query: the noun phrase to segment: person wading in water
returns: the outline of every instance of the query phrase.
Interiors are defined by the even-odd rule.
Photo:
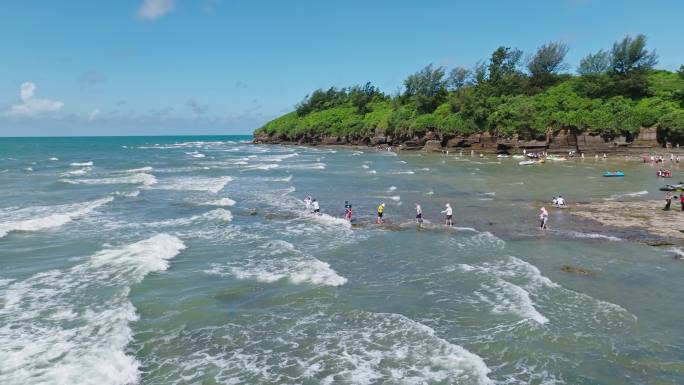
[[[384,202],[380,204],[377,209],[377,224],[383,224],[383,218],[385,206],[385,204]]]

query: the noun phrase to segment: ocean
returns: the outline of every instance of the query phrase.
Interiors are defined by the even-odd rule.
[[[633,240],[634,233],[579,220],[564,210],[551,210],[548,235],[538,230],[538,209],[560,193],[571,203],[662,198],[652,166],[615,159],[581,159],[520,167],[517,159],[478,158],[457,151],[449,155],[389,152],[366,149],[252,145],[246,136],[198,137],[2,138],[0,144],[0,384],[661,384],[684,384],[684,335],[682,331],[684,262],[675,258],[680,248],[648,246]],[[320,202],[322,216],[305,213],[303,199],[310,195]],[[454,206],[454,227],[442,226],[444,204]],[[386,225],[374,225],[375,209],[384,201]],[[342,220],[345,200],[354,206],[354,224]],[[416,228],[414,203],[422,204],[426,224]],[[560,271],[565,264],[593,271],[585,276]],[[626,178],[601,178],[605,169],[625,170]]]

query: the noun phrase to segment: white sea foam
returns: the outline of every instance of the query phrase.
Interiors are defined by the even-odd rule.
[[[92,201],[73,204],[69,204],[54,206],[38,206],[19,209],[6,209],[0,210],[0,238],[6,236],[9,232],[16,231],[23,231],[27,232],[36,231],[52,228],[59,227],[77,218],[88,214],[94,210],[112,201],[113,197],[107,197]]]
[[[536,309],[528,291],[519,286],[504,280],[500,279],[491,284],[482,284],[481,287],[489,293],[485,294],[481,292],[477,293],[480,299],[491,304],[494,313],[511,313],[519,315],[520,317],[530,319],[540,324],[546,324],[549,320]]]
[[[636,197],[649,194],[648,193],[648,191],[644,190],[643,191],[624,193],[611,195],[610,197],[603,199],[609,201],[627,197]]]
[[[393,172],[391,173],[397,175],[402,174],[415,174],[415,172],[413,171],[395,171],[397,172]]]
[[[78,162],[70,163],[70,166],[75,167],[86,167],[93,166],[93,162],[91,161],[87,162]]]
[[[155,188],[165,190],[175,190],[198,191],[204,191],[215,194],[222,190],[227,184],[233,180],[233,178],[229,176],[223,176],[221,177],[186,177],[174,178],[163,181]]]
[[[326,168],[326,164],[321,162],[316,162],[318,163],[306,163],[292,164],[284,165],[283,168],[291,169],[308,170],[322,170]]]
[[[208,212],[200,216],[201,218],[211,220],[219,220],[227,222],[233,221],[233,217],[231,212],[227,210],[220,208],[219,208]]]
[[[235,201],[229,198],[222,198],[220,199],[202,203],[202,205],[215,206],[231,206],[235,205]]]
[[[622,240],[622,239],[614,236],[610,236],[596,233],[587,233],[572,231],[564,231],[558,233],[566,235],[576,238],[600,239],[607,240],[617,242]]]
[[[427,192],[425,195],[432,196],[430,195],[434,195],[434,191],[430,190],[432,191]]]
[[[275,182],[291,182],[291,181],[293,177],[294,176],[290,175],[289,176],[281,178],[277,178],[271,179]]]
[[[297,153],[288,153],[290,154],[280,155],[274,155],[259,157],[259,161],[268,162],[282,162],[283,160],[298,156],[300,155]]]
[[[149,166],[145,166],[145,167],[133,169],[126,170],[126,172],[133,173],[148,172],[153,171],[153,167]]]
[[[369,385],[379,383],[400,384],[463,383],[482,385],[493,384],[488,377],[490,370],[482,358],[437,336],[433,329],[402,315],[386,313],[376,314],[354,314],[355,321],[333,320],[333,322],[342,323],[342,327],[336,330],[318,335],[315,351],[324,352],[331,367],[327,367],[329,374],[320,381],[321,384],[334,384],[341,381],[350,384]]]
[[[64,179],[60,181],[71,184],[103,185],[116,184],[141,184],[145,186],[150,186],[157,183],[156,177],[154,175],[145,173],[136,173],[131,175],[120,177],[97,178],[87,179]]]
[[[610,328],[624,327],[636,321],[636,317],[619,305],[597,299],[582,293],[566,289],[542,275],[537,267],[516,257],[508,257],[507,259],[490,262],[485,262],[479,265],[459,265],[465,271],[478,273],[486,277],[476,295],[484,302],[490,304],[493,313],[512,313],[541,324],[551,321],[539,310],[535,301],[541,301],[550,305],[543,308],[556,319],[561,318],[566,322],[586,324],[590,322],[596,323],[593,327],[602,327],[606,325]]]
[[[367,164],[364,164],[360,167],[364,169],[368,169],[371,167]]]
[[[165,234],[161,234],[120,248],[103,250],[93,255],[84,262],[69,269],[48,271],[36,274],[24,280],[11,283],[2,293],[4,305],[0,310],[0,317],[3,321],[0,331],[0,384],[66,384],[119,385],[139,383],[139,365],[133,355],[127,354],[127,346],[133,338],[129,323],[137,320],[135,309],[127,297],[132,285],[139,282],[150,272],[167,270],[170,259],[186,247],[179,239]]]
[[[203,158],[207,155],[194,151],[196,152],[185,152],[185,154],[195,158]]]
[[[669,249],[668,250],[668,251],[673,253],[681,259],[682,258],[684,258],[684,250],[674,247]]]
[[[93,168],[89,167],[83,167],[85,168],[74,169],[76,170],[71,170],[61,174],[61,175],[66,177],[73,176],[81,176],[87,174]]]
[[[52,161],[57,161],[60,159],[56,157],[50,157],[49,160]]]
[[[400,314],[353,311],[345,313],[307,311],[296,314],[265,314],[259,317],[259,328],[233,322],[214,327],[183,329],[159,337],[149,342],[153,357],[168,356],[167,352],[189,351],[188,355],[178,356],[164,361],[164,365],[154,365],[152,377],[157,377],[157,367],[178,369],[182,383],[199,383],[209,381],[224,384],[260,384],[273,383],[334,385],[339,384],[370,385],[383,384],[419,385],[424,384],[458,384],[489,385],[493,383],[488,377],[490,370],[482,358],[453,343],[441,338],[435,330]]]
[[[375,170],[370,170],[366,173],[371,174],[375,174],[378,172]]]
[[[273,169],[279,168],[280,166],[279,164],[271,163],[270,164],[266,163],[261,163],[259,164],[255,164],[246,166],[243,170],[260,170],[267,171]]]
[[[25,168],[25,171],[33,171],[33,168],[32,167],[29,167]]]
[[[323,213],[319,215],[305,214],[306,216],[315,220],[322,223],[330,225],[337,226],[349,229],[351,228],[351,223],[345,219],[331,216]]]
[[[339,275],[331,268],[329,264],[299,252],[291,243],[280,240],[268,242],[260,248],[264,254],[275,258],[254,258],[231,265],[214,265],[206,273],[227,276],[234,276],[239,279],[252,279],[262,282],[271,283],[286,279],[294,284],[306,284],[336,286],[344,285],[348,280]]]

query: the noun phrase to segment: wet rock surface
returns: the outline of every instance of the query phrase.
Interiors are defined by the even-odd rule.
[[[671,210],[663,211],[664,201],[656,200],[632,201],[627,202],[615,201],[599,202],[575,205],[569,212],[575,216],[597,222],[603,225],[619,228],[644,230],[650,237],[638,240],[644,243],[659,246],[684,243],[684,214],[681,210],[680,206],[673,203]]]

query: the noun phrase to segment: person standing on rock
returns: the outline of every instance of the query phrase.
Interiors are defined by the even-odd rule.
[[[681,211],[684,212],[684,193],[683,193],[681,194],[680,195],[680,201],[681,207]]]
[[[673,194],[671,192],[667,192],[665,197],[666,203],[665,207],[662,209],[665,211],[669,211],[670,209],[671,203],[673,198]]]
[[[445,225],[450,226],[454,225],[453,224],[452,219],[453,215],[453,211],[451,205],[448,203],[447,202],[445,210],[444,210],[440,212],[446,214],[445,223]]]
[[[417,203],[415,204],[416,208],[416,221],[420,227],[421,226],[422,226],[423,221],[422,214],[422,208],[419,203]]]
[[[353,215],[352,209],[352,205],[347,201],[345,201],[345,207],[344,205],[345,211],[345,219],[350,222],[352,222],[352,213]]]
[[[549,216],[548,211],[544,208],[546,207],[542,207],[540,210],[540,229],[544,231],[548,230],[548,220]]]
[[[318,201],[314,198],[312,201],[312,206],[314,215],[319,216],[320,216],[320,207]]]
[[[378,206],[377,211],[377,224],[383,224],[383,218],[385,206],[385,203],[383,202]]]

